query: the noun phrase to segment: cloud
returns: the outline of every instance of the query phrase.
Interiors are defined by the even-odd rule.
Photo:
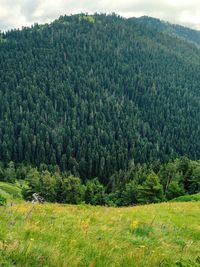
[[[98,12],[109,13],[114,12],[126,17],[139,16],[146,15],[155,17],[172,22],[188,26],[193,28],[200,29],[200,4],[199,0],[146,0],[0,0],[0,30],[7,30],[13,28],[19,28],[23,26],[29,26],[35,22],[42,23],[49,22],[57,18],[61,15],[68,14],[73,14],[83,12],[93,13]]]

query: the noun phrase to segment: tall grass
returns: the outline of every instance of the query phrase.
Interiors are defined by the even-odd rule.
[[[146,267],[165,266],[200,266],[200,229],[199,225],[200,217],[200,202],[194,203],[167,203],[137,207],[121,208],[96,207],[87,205],[81,205],[77,206],[69,205],[48,204],[42,205],[37,204],[34,206],[30,203],[20,203],[10,206],[0,208],[0,266],[73,266],[88,266],[92,267],[97,266],[142,266]]]

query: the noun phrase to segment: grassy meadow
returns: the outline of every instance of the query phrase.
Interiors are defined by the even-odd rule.
[[[4,207],[0,207],[0,266],[56,266],[63,267],[86,266],[91,267],[120,266],[142,266],[146,267],[165,266],[200,266],[200,202],[167,203],[123,208],[98,207],[86,205],[36,204],[21,202]]]

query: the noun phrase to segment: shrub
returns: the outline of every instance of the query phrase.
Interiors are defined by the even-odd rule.
[[[0,195],[0,206],[2,206],[6,204],[7,202],[6,198],[4,196]]]

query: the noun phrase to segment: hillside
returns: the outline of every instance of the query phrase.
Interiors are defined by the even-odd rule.
[[[178,156],[187,155],[192,159],[200,159],[200,50],[194,45],[139,23],[134,20],[124,19],[115,15],[106,16],[100,15],[89,16],[81,14],[72,16],[63,16],[49,25],[38,25],[20,30],[13,30],[1,35],[0,50],[0,63],[2,67],[0,72],[0,160],[5,163],[12,160],[16,163],[24,162],[39,166],[44,163],[48,165],[59,165],[62,171],[69,171],[85,180],[92,177],[99,177],[101,181],[106,184],[110,176],[116,171],[127,168],[129,162],[140,163],[158,161],[165,162]]]
[[[200,202],[194,203],[167,203],[126,208],[116,208],[98,207],[82,205],[78,206],[51,204],[37,205],[33,207],[30,203],[15,204],[14,206],[4,209],[0,207],[0,266],[47,266],[51,267],[56,266],[91,266],[95,267],[110,266],[116,267],[121,266],[127,267],[132,266],[148,267],[163,266],[187,266],[198,267],[200,263],[200,234],[199,225],[200,215],[199,210],[200,206]]]
[[[175,24],[171,24],[167,22],[154,18],[146,16],[141,17],[136,19],[134,19],[138,22],[145,25],[146,26],[152,27],[157,30],[163,33],[174,36],[178,37],[192,43],[197,45],[198,47],[200,44],[200,31],[195,30]]]

